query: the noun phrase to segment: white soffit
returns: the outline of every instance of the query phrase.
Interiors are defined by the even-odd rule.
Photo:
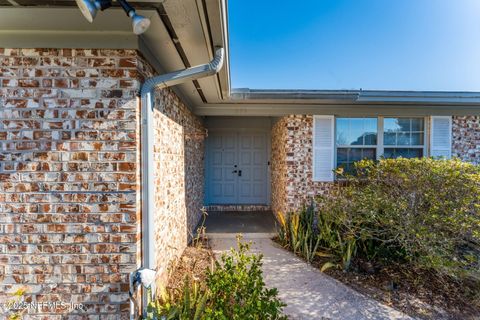
[[[73,8],[36,8],[14,7],[0,7],[0,42],[2,47],[20,48],[25,47],[38,47],[49,48],[62,46],[74,48],[99,46],[101,48],[124,48],[131,49],[136,48],[137,39],[130,31],[131,25],[123,12],[119,10],[112,10],[107,14],[99,16],[95,24],[88,23],[78,11]]]
[[[221,9],[224,4],[224,0],[188,0],[176,1],[168,0],[163,3],[163,7],[167,15],[175,34],[176,40],[181,47],[184,57],[189,63],[183,67],[199,65],[211,61],[214,56],[215,47],[224,47],[227,52],[226,62],[221,72],[228,69],[228,47],[221,32],[224,20]],[[194,106],[198,106],[203,105],[207,100],[209,103],[221,101],[224,95],[220,87],[219,76],[216,75],[211,77],[196,80],[201,89],[200,92],[193,86],[181,85],[182,89],[189,95]],[[196,94],[192,94],[192,90],[197,91]]]

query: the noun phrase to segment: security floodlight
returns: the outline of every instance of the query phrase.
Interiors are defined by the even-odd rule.
[[[112,6],[112,0],[76,0],[77,5],[82,13],[86,20],[92,23],[100,9],[102,11]],[[143,33],[150,27],[150,20],[144,16],[138,15],[133,7],[125,0],[117,0],[125,12],[132,20],[133,31],[137,36]]]
[[[88,20],[91,24],[95,18],[98,11],[98,10],[102,10],[102,11],[108,8],[112,5],[111,0],[76,0],[76,3],[84,17]]]
[[[82,13],[86,20],[92,23],[96,15],[98,9],[97,8],[94,2],[93,2],[86,0],[76,0],[77,5]]]
[[[143,33],[147,30],[150,25],[150,20],[147,18],[143,16],[137,14],[134,8],[125,0],[117,0],[124,10],[127,15],[128,16],[132,19],[132,23],[133,31],[136,35],[139,35]]]
[[[150,24],[151,23],[149,19],[143,16],[136,14],[136,12],[135,11],[131,11],[131,15],[130,16],[132,20],[133,32],[137,35],[139,35],[143,33],[149,28]]]

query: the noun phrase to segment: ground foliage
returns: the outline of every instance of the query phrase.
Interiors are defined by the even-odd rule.
[[[480,167],[459,160],[411,159],[400,159],[365,160],[355,163],[355,175],[346,175],[340,170],[336,172],[339,181],[328,194],[320,197],[313,203],[298,212],[286,214],[277,213],[281,226],[278,237],[279,242],[307,260],[316,263],[323,272],[327,270],[348,282],[370,284],[372,279],[383,284],[379,287],[382,292],[399,292],[399,288],[418,297],[428,297],[429,303],[435,299],[453,305],[452,310],[462,306],[474,312],[480,310],[479,296],[480,288]],[[363,281],[352,281],[347,274],[367,274]],[[457,302],[448,299],[449,293],[456,298]],[[335,269],[344,270],[339,274]]]
[[[188,262],[185,267],[179,264],[171,277],[171,281],[168,288],[163,290],[158,300],[150,303],[148,309],[148,319],[213,319],[217,320],[229,319],[274,320],[287,319],[282,314],[282,310],[285,305],[277,297],[277,290],[266,288],[261,269],[263,256],[250,253],[250,244],[239,241],[237,250],[232,248],[229,252],[222,255],[219,262],[213,259],[211,254],[206,254],[206,249],[199,246],[188,248],[181,260]]]

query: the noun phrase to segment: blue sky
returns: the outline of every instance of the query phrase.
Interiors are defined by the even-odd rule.
[[[461,91],[480,91],[480,0],[272,0],[229,0],[229,20],[232,88],[270,89],[351,89]]]

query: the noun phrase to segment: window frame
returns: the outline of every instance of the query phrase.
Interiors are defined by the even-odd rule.
[[[381,144],[379,143],[380,139],[376,139],[379,146],[379,157],[377,154],[377,161],[384,155],[384,151],[386,148],[397,149],[422,149],[423,153],[423,157],[427,157],[428,147],[428,134],[429,129],[428,124],[428,117],[418,116],[379,116],[379,132],[381,126]],[[384,145],[384,122],[385,118],[418,118],[423,119],[423,145]]]
[[[339,148],[346,149],[375,149],[375,154],[378,160],[378,156],[379,148],[378,149],[379,142],[379,124],[377,116],[356,116],[352,117],[348,116],[336,116],[334,123],[334,169],[338,169],[338,158],[337,156]],[[337,144],[337,118],[356,119],[365,119],[372,118],[377,120],[377,133],[376,131],[377,136],[376,141],[378,142],[374,145],[349,145]]]
[[[423,157],[427,157],[429,150],[429,140],[430,125],[427,116],[404,115],[400,116],[394,115],[377,115],[353,116],[343,115],[341,116],[335,116],[334,127],[334,166],[336,170],[338,161],[337,154],[338,148],[347,148],[376,149],[376,160],[380,160],[384,154],[385,148],[394,148],[417,149],[422,149],[423,153]],[[389,146],[384,146],[384,122],[385,118],[419,118],[423,119],[423,145]],[[356,119],[373,118],[377,118],[377,145],[337,145],[337,118],[347,118]]]

